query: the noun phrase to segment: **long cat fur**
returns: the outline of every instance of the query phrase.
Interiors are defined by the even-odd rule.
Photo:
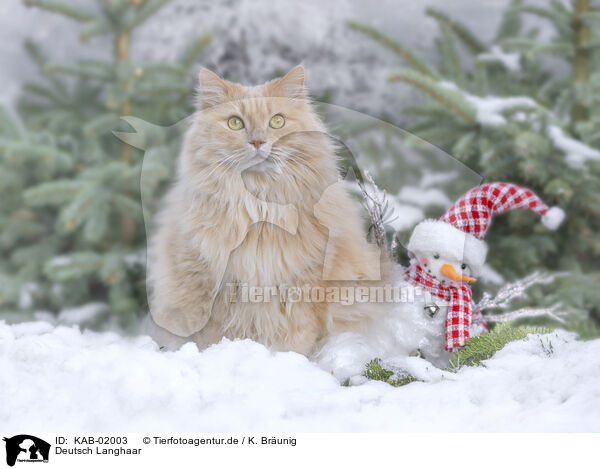
[[[176,181],[165,198],[149,248],[150,333],[162,345],[173,348],[192,339],[202,348],[226,338],[250,338],[277,350],[291,350],[310,355],[319,343],[333,333],[364,328],[382,309],[381,304],[365,303],[344,306],[339,303],[313,302],[230,302],[226,293],[227,284],[241,283],[253,286],[320,286],[369,284],[386,273],[385,262],[380,264],[380,250],[366,241],[359,208],[338,182],[339,175],[334,145],[306,95],[303,66],[297,66],[283,77],[255,87],[246,87],[224,80],[205,68],[200,71],[198,109],[185,138],[178,164]],[[264,171],[252,167],[254,149],[248,141],[263,140],[274,161]],[[246,127],[233,131],[226,125],[230,116],[240,116]],[[269,120],[276,113],[285,117],[285,125],[280,130],[269,127]],[[325,278],[343,281],[323,280],[325,249],[329,251]],[[290,218],[289,206],[297,210],[297,230],[294,217]]]

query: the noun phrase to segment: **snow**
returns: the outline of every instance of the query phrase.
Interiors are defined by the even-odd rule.
[[[377,43],[346,27],[345,20],[353,19],[372,25],[411,47],[426,59],[431,60],[435,57],[435,40],[440,36],[437,23],[425,15],[425,6],[445,8],[448,0],[403,0],[401,9],[393,0],[374,2],[306,0],[302,2],[275,2],[268,0],[232,0],[217,2],[190,0],[172,0],[136,30],[133,36],[132,55],[136,62],[172,60],[180,56],[189,41],[201,34],[208,33],[213,36],[212,44],[199,59],[202,64],[227,74],[231,78],[257,83],[271,78],[303,60],[307,68],[309,86],[316,96],[322,96],[326,89],[332,92],[336,103],[378,115],[383,108],[400,122],[408,123],[401,110],[406,103],[415,103],[415,94],[409,87],[385,86],[390,67],[402,66],[401,59]],[[0,1],[0,81],[3,86],[0,102],[9,104],[15,101],[23,82],[37,75],[35,64],[25,56],[21,45],[26,38],[42,45],[51,63],[71,63],[82,58],[109,60],[112,48],[108,37],[95,37],[82,46],[78,39],[79,24],[69,19],[34,8],[28,8],[19,0]],[[462,20],[483,40],[491,40],[508,0],[474,4],[472,0],[453,0],[451,13]],[[96,0],[76,0],[76,5],[84,7],[96,5]],[[540,23],[541,31],[549,30],[547,23]]]
[[[420,188],[408,186],[404,186],[400,191],[397,197],[399,200],[412,203],[421,207],[436,206],[446,209],[453,204],[452,202],[446,194],[442,190],[435,188]]]
[[[501,113],[505,110],[521,106],[532,107],[536,106],[535,101],[530,98],[522,96],[506,97],[497,97],[493,96],[479,97],[471,95],[465,95],[466,100],[476,108],[476,118],[479,123],[493,127],[505,124],[507,120]]]
[[[330,372],[296,353],[275,353],[250,340],[224,341],[201,352],[190,343],[176,352],[162,352],[148,336],[124,337],[114,333],[97,333],[41,322],[10,325],[0,323],[0,431],[25,427],[31,432],[62,431],[426,431],[600,431],[600,340],[580,342],[570,333],[559,331],[549,335],[535,336],[510,344],[479,368],[464,368],[456,374],[436,369],[417,357],[399,358],[392,364],[409,370],[424,381],[394,388],[384,383],[355,379],[356,386],[343,387]]]
[[[49,262],[49,266],[54,267],[61,267],[70,265],[73,261],[71,257],[62,255],[60,256],[56,256],[52,258]]]
[[[34,296],[40,291],[39,285],[30,282],[22,285],[19,292],[19,297],[18,304],[19,308],[25,309],[29,308],[33,305],[34,301]]]
[[[401,188],[397,195],[387,194],[387,199],[390,203],[393,215],[397,218],[389,224],[396,232],[410,229],[425,218],[425,210],[431,207],[439,207],[444,210],[451,206],[452,202],[443,190],[432,186],[444,183],[457,177],[457,173],[450,171],[446,173],[427,173],[423,175],[418,186],[410,186],[406,185]]]
[[[524,96],[501,97],[491,96],[480,97],[472,95],[461,89],[455,84],[451,82],[439,82],[442,86],[460,93],[475,109],[477,122],[485,126],[496,127],[507,123],[507,118],[501,113],[507,110],[519,107],[536,108],[537,104],[534,99]],[[547,135],[556,147],[564,153],[566,161],[572,168],[581,168],[586,161],[600,161],[600,150],[592,147],[567,135],[561,128],[555,125],[550,125],[547,130]],[[520,111],[511,116],[513,120],[520,122],[527,120],[527,116]]]
[[[479,54],[477,58],[482,61],[491,61],[498,62],[502,63],[504,67],[508,70],[512,72],[519,72],[521,68],[520,64],[521,54],[516,52],[510,53],[503,51],[501,47],[497,45],[491,47],[489,52]]]
[[[337,103],[377,115],[385,102],[399,104],[398,90],[381,88],[388,73],[389,53],[373,41],[366,39],[346,26],[345,21],[354,17],[364,20],[356,10],[361,8],[350,1],[326,2],[311,0],[294,3],[292,8],[289,2],[273,2],[269,0],[233,0],[226,2],[199,2],[195,0],[176,0],[159,11],[155,17],[136,31],[133,49],[134,56],[163,61],[171,61],[178,57],[189,41],[203,33],[210,33],[214,39],[199,59],[203,65],[231,79],[248,84],[257,84],[273,78],[301,62],[306,66],[308,89],[316,96],[327,94]],[[177,23],[176,29],[164,26]],[[369,15],[378,15],[373,10]],[[404,92],[405,100],[409,92]]]
[[[375,188],[369,185],[368,190],[381,200],[385,200],[388,204],[389,215],[384,218],[384,225],[389,228],[394,232],[407,230],[426,217],[424,212],[421,208],[402,202],[398,197],[383,191],[378,187]],[[355,181],[341,181],[348,192],[362,196],[359,186]]]
[[[406,204],[401,203],[398,199],[399,198],[388,195],[387,199],[390,205],[392,215],[389,225],[393,230],[395,232],[407,230],[425,218],[425,215],[422,209]]]
[[[478,280],[482,281],[488,284],[500,285],[504,283],[505,281],[504,277],[494,269],[488,264],[484,264],[480,269],[478,276]]]
[[[495,126],[501,125],[506,123],[506,119],[501,113],[506,110],[520,106],[536,108],[536,104],[534,100],[525,96],[512,96],[505,98],[501,98],[494,96],[488,96],[481,98],[474,96],[466,96],[467,100],[474,106],[477,111],[477,121],[484,125]]]
[[[427,173],[423,175],[418,186],[403,186],[396,195],[386,192],[385,199],[389,204],[390,214],[390,222],[385,224],[397,232],[408,230],[412,228],[425,218],[425,210],[431,207],[440,207],[444,210],[451,206],[452,202],[448,196],[440,189],[432,186],[451,180],[457,177],[457,173],[451,171],[444,173]],[[351,191],[359,194],[358,185],[354,184],[348,186]],[[383,194],[380,189],[376,194],[381,198]]]
[[[143,250],[138,252],[130,254],[124,255],[123,259],[126,265],[131,268],[132,267],[140,266],[145,267],[146,265],[146,254],[145,250]]]
[[[58,322],[69,324],[82,324],[94,320],[100,314],[107,311],[108,307],[107,303],[97,302],[93,302],[78,307],[70,308],[66,308],[60,311],[57,318]]]
[[[560,127],[556,126],[550,126],[548,129],[548,134],[554,145],[565,153],[567,163],[571,166],[577,168],[582,167],[585,162],[589,160],[600,161],[600,151],[585,144],[566,135]]]
[[[507,123],[507,119],[501,113],[505,111],[517,107],[525,107],[536,108],[537,104],[533,99],[526,96],[521,96],[499,97],[491,95],[481,97],[473,95],[461,89],[455,84],[451,82],[440,82],[440,85],[458,92],[473,106],[476,112],[476,119],[478,123],[485,126],[496,127]]]

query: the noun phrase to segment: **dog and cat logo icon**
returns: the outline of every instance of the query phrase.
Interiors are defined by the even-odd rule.
[[[48,462],[51,445],[45,441],[35,436],[25,434],[21,434],[8,438],[4,438],[6,450],[6,462],[10,467],[14,466],[16,462]]]

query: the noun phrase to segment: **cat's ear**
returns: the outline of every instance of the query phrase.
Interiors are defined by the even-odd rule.
[[[304,85],[305,75],[304,66],[300,64],[291,69],[286,75],[272,82],[273,91],[276,96],[282,96],[294,99],[302,99],[306,98],[306,90]]]
[[[227,93],[228,85],[227,81],[223,79],[209,69],[201,68],[198,75],[198,87],[197,91],[198,95],[197,102],[197,107],[200,109],[205,109],[223,103],[227,100]]]

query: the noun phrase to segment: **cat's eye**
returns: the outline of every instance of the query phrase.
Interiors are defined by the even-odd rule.
[[[433,257],[435,259],[439,259],[440,257],[440,255],[438,254],[434,254]]]
[[[228,119],[227,124],[230,129],[235,130],[239,130],[243,128],[244,128],[244,123],[242,119],[236,116],[233,116]]]
[[[281,114],[277,114],[272,117],[271,118],[269,122],[269,126],[274,129],[278,129],[282,128],[285,124],[285,119]]]

